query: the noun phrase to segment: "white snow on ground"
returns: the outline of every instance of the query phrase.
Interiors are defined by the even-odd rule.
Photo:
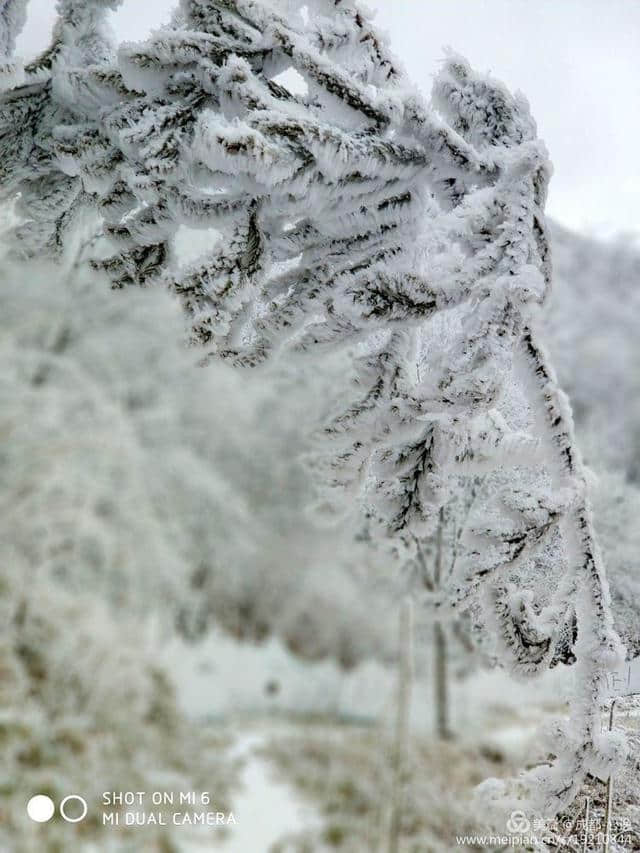
[[[176,638],[163,649],[162,657],[176,684],[179,701],[187,715],[196,719],[225,717],[238,713],[264,714],[273,711],[377,717],[384,713],[393,695],[394,675],[380,664],[369,662],[346,674],[331,660],[310,664],[295,657],[275,637],[259,646],[239,642],[220,632],[213,632],[197,645],[189,645]],[[266,689],[268,684],[277,684],[277,692],[269,694]]]
[[[274,779],[273,770],[268,767],[265,761],[255,755],[255,749],[264,743],[265,738],[259,734],[245,734],[238,739],[238,753],[247,756],[247,765],[243,775],[244,790],[235,798],[234,813],[237,824],[230,839],[220,847],[227,853],[246,853],[250,851],[266,850],[287,832],[308,827],[318,821],[315,811],[300,799],[290,787]]]
[[[189,645],[176,638],[164,648],[162,657],[176,685],[178,698],[186,714],[193,719],[225,719],[236,714],[268,714],[272,712],[327,714],[373,721],[394,714],[397,676],[393,670],[374,662],[367,662],[346,673],[331,661],[310,664],[296,658],[275,638],[259,646],[239,642],[220,632],[212,632],[201,644]],[[456,731],[471,737],[486,716],[507,718],[512,714],[523,720],[531,711],[531,722],[540,721],[539,707],[543,705],[559,707],[567,690],[566,669],[558,666],[532,682],[517,682],[501,669],[480,670],[466,679],[452,682],[452,721]],[[432,688],[428,673],[412,687],[412,727],[417,731],[432,731]],[[277,684],[277,693],[267,693],[267,684]]]
[[[289,713],[335,714],[339,717],[393,723],[398,676],[393,670],[371,661],[346,673],[330,661],[310,664],[299,661],[275,638],[259,647],[239,642],[217,631],[195,646],[176,639],[166,646],[162,657],[176,684],[178,698],[189,717],[224,725],[239,733],[230,755],[245,760],[241,789],[232,792],[231,806],[237,825],[229,827],[229,834],[224,840],[203,829],[201,846],[197,841],[183,847],[182,853],[201,853],[207,849],[223,853],[264,853],[283,836],[319,825],[321,815],[275,775],[268,762],[255,753],[276,733],[291,733],[294,723]],[[517,682],[501,670],[480,670],[464,680],[452,682],[452,724],[460,744],[481,742],[506,755],[521,751],[526,741],[534,752],[537,729],[548,711],[559,712],[566,687],[566,671],[560,666],[532,683]],[[412,686],[412,726],[415,732],[425,734],[432,730],[432,689],[429,674]],[[278,683],[278,692],[264,690],[268,683]]]
[[[195,840],[182,844],[182,853],[201,853],[205,850],[211,850],[213,844],[219,853],[260,853],[267,850],[285,834],[313,826],[319,819],[314,809],[300,799],[290,786],[277,780],[271,768],[256,752],[266,741],[266,732],[250,731],[240,734],[231,752],[231,757],[243,759],[246,763],[242,778],[242,789],[233,797],[232,809],[236,824],[229,827],[230,834],[223,841],[218,841],[212,831],[203,830],[202,841]]]

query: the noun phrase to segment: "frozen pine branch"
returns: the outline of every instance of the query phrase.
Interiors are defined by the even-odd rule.
[[[119,5],[120,0],[60,0],[51,46],[23,69],[22,85],[5,90],[0,96],[0,200],[17,198],[16,212],[18,222],[10,247],[13,254],[20,257],[60,255],[69,249],[78,230],[91,215],[93,203],[74,169],[65,171],[58,140],[78,132],[75,122],[73,96],[65,98],[66,70],[70,67],[104,67],[113,56],[106,18],[107,12]],[[92,132],[83,127],[80,134],[83,139]]]

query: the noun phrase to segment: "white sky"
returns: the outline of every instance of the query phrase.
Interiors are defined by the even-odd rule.
[[[640,152],[640,0],[368,0],[368,5],[378,10],[378,26],[389,32],[393,51],[402,61],[413,79],[427,94],[446,45],[465,55],[478,70],[487,71],[527,95],[542,138],[546,141],[555,168],[547,209],[549,214],[572,228],[597,232],[640,231],[640,169],[637,164]],[[177,0],[128,0],[113,18],[118,37],[130,39],[142,38],[150,27],[167,19]],[[30,0],[30,16],[17,51],[30,57],[46,45],[54,16],[55,0]]]

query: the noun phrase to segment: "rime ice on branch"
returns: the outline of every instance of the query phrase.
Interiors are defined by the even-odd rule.
[[[483,475],[483,492],[464,530],[447,597],[453,607],[481,607],[485,625],[493,625],[501,660],[521,675],[532,675],[554,663],[578,661],[578,693],[569,727],[556,742],[556,765],[529,775],[542,807],[555,811],[574,796],[585,773],[608,767],[614,756],[598,731],[604,674],[620,651],[611,623],[607,584],[593,535],[581,461],[575,448],[570,410],[535,336],[536,313],[550,286],[550,263],[543,212],[550,167],[525,100],[490,78],[475,74],[461,57],[449,56],[436,79],[431,105],[424,105],[357,2],[282,0],[183,0],[172,24],[141,44],[121,46],[116,64],[57,64],[52,89],[56,104],[76,117],[50,132],[55,164],[96,198],[111,248],[101,262],[116,286],[161,282],[178,294],[192,320],[193,336],[212,355],[249,367],[282,353],[301,362],[346,347],[353,351],[353,381],[326,426],[316,465],[348,506],[357,497],[374,529],[405,556],[436,528],[441,511],[466,479]],[[196,264],[182,265],[174,239],[180,226],[211,231],[211,248]]]
[[[13,88],[1,87],[0,100],[0,201],[18,197],[16,212],[20,222],[15,232],[11,248],[14,255],[25,257],[62,254],[75,228],[93,206],[74,170],[66,174],[60,155],[58,138],[68,133],[66,126],[76,122],[75,114],[68,109],[60,91],[67,67],[101,67],[114,58],[110,44],[110,33],[106,23],[107,12],[120,4],[121,0],[58,0],[58,17],[54,27],[52,44],[45,52],[23,68],[21,85]],[[0,12],[16,22],[16,34],[24,22],[25,2],[6,0]],[[7,50],[13,47],[15,38],[9,29],[2,48]]]

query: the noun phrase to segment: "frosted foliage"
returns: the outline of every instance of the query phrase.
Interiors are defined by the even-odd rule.
[[[66,65],[100,67],[113,58],[109,29],[106,22],[108,12],[119,5],[120,0],[60,0],[57,6],[58,14],[51,46],[22,70],[21,85],[11,88],[0,86],[0,200],[18,197],[17,209],[18,221],[11,246],[14,255],[21,257],[62,254],[71,231],[77,232],[81,222],[91,228],[91,203],[77,176],[63,173],[54,140],[72,118],[63,105],[58,89],[62,79],[61,72]]]
[[[88,590],[115,607],[140,617],[151,610],[195,641],[214,621],[233,634],[255,642],[274,632],[293,650],[309,660],[330,656],[347,667],[372,656],[387,659],[395,652],[395,621],[389,598],[400,594],[385,577],[387,565],[344,531],[333,531],[331,539],[303,511],[310,489],[295,454],[303,449],[298,429],[308,417],[313,422],[314,401],[298,379],[242,375],[223,364],[197,370],[193,355],[178,344],[183,331],[178,305],[164,293],[133,290],[111,294],[106,282],[31,265],[13,268],[5,266],[0,278],[4,298],[1,318],[0,428],[8,446],[0,459],[0,539],[13,547],[29,574],[61,582],[67,591],[82,595]],[[290,402],[286,411],[277,404],[282,393]]]
[[[474,72],[463,58],[450,54],[436,77],[430,105],[412,87],[360,4],[339,0],[306,3],[248,0],[184,0],[172,23],[141,44],[123,44],[112,64],[96,53],[80,64],[71,49],[53,66],[52,85],[36,95],[62,112],[58,124],[34,125],[53,168],[46,176],[70,196],[92,200],[104,226],[93,263],[106,271],[115,286],[162,284],[178,295],[191,321],[192,339],[205,347],[206,356],[246,367],[281,361],[311,375],[332,354],[347,350],[351,366],[327,404],[313,465],[316,480],[327,485],[324,504],[334,515],[363,511],[370,540],[387,543],[402,563],[415,559],[421,542],[435,535],[443,508],[475,477],[484,477],[481,497],[461,532],[459,553],[439,601],[441,608],[477,609],[494,634],[499,659],[521,676],[532,676],[556,661],[575,662],[577,688],[570,721],[553,742],[557,761],[523,778],[538,807],[555,811],[574,797],[585,774],[611,766],[616,756],[600,732],[599,709],[605,673],[621,655],[612,623],[607,582],[593,533],[582,463],[575,446],[571,410],[537,337],[537,317],[551,282],[544,208],[550,165],[523,96],[512,96],[502,83]],[[174,245],[179,227],[214,229],[221,235],[197,263],[182,264]],[[10,155],[27,190],[33,156],[19,132]],[[274,80],[292,69],[305,81],[304,94],[294,94]],[[11,93],[10,110],[25,109],[31,98]],[[39,229],[35,186],[31,202],[32,232]]]
[[[91,593],[70,593],[43,575],[35,576],[18,552],[5,548],[3,536],[0,617],[0,665],[3,675],[0,693],[3,754],[3,797],[6,811],[0,830],[0,846],[15,853],[32,853],[43,848],[42,828],[28,818],[25,804],[36,790],[59,802],[71,792],[81,792],[89,805],[90,818],[78,826],[59,819],[47,824],[46,849],[72,850],[91,842],[103,850],[120,850],[134,842],[131,828],[122,827],[116,835],[96,819],[104,790],[119,790],[125,777],[138,790],[190,790],[215,786],[218,805],[225,802],[230,773],[219,747],[180,717],[172,687],[160,669],[151,640],[130,617],[117,617]],[[185,833],[166,826],[146,829],[146,843],[155,850],[185,837]]]
[[[640,634],[638,627],[640,620],[640,574],[637,567],[640,544],[640,533],[637,522],[640,511],[640,491],[635,483],[631,484],[618,474],[603,474],[598,477],[594,490],[594,514],[597,530],[605,558],[611,586],[613,611],[617,630],[626,645],[629,659],[640,655]]]

